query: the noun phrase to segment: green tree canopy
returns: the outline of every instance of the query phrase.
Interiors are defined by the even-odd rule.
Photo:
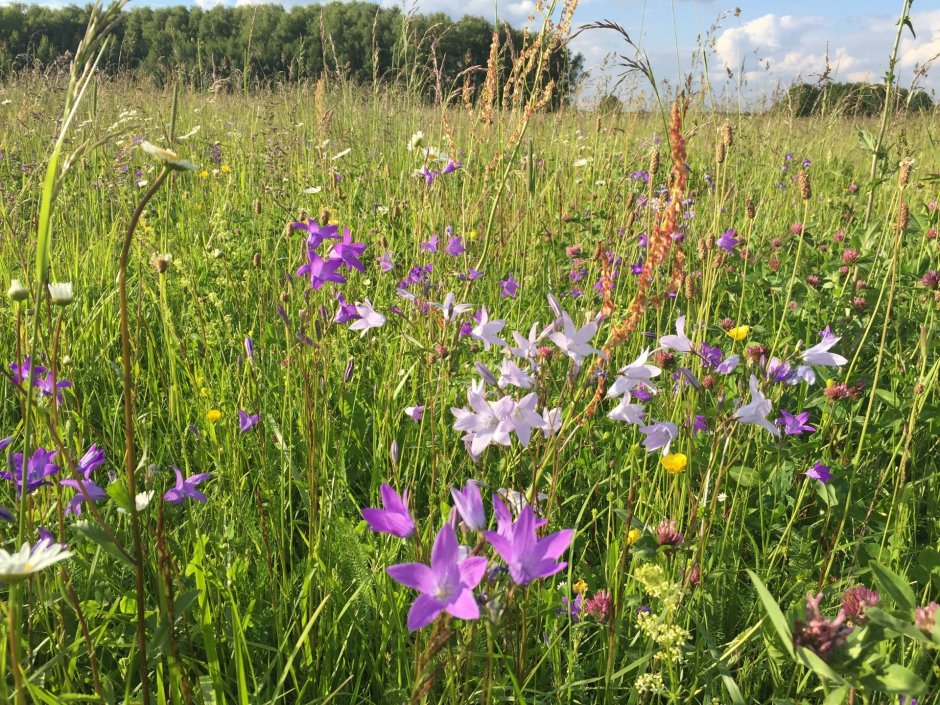
[[[774,106],[775,110],[788,112],[797,117],[806,117],[815,115],[836,113],[856,117],[861,117],[882,114],[885,102],[885,87],[881,84],[855,83],[828,83],[822,86],[811,84],[802,83],[791,86],[785,95],[777,100]],[[892,93],[895,110],[925,111],[933,109],[934,105],[930,96],[922,90],[912,92],[904,88]]]
[[[286,7],[272,4],[204,9],[197,7],[134,8],[125,12],[102,68],[111,73],[146,74],[160,82],[179,75],[201,87],[220,79],[269,82],[316,79],[326,70],[363,82],[418,76],[418,85],[430,95],[436,82],[447,92],[463,84],[465,69],[486,67],[494,25],[480,17],[468,17],[456,22],[443,14],[404,16],[398,8],[385,8],[365,1]],[[0,8],[0,72],[9,73],[38,64],[45,66],[74,50],[83,33],[90,9],[71,6],[54,10],[35,5],[13,4]],[[560,49],[550,58],[548,78],[557,81],[556,102],[570,97],[582,72],[583,56]],[[502,25],[496,28],[503,40],[502,62],[507,76],[515,53],[525,46],[524,32]],[[468,79],[478,86],[483,80],[483,71],[472,72]],[[432,51],[440,74],[432,76]]]

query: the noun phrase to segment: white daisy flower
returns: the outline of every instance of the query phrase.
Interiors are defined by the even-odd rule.
[[[64,306],[70,304],[74,298],[73,287],[71,282],[61,282],[57,283],[49,283],[48,286],[49,293],[53,304]]]
[[[31,547],[28,542],[24,542],[19,550],[12,554],[0,548],[0,582],[8,584],[25,580],[31,575],[71,556],[71,552],[62,545],[46,538]]]

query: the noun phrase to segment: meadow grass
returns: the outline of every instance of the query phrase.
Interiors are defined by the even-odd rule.
[[[136,146],[141,138],[172,147],[200,169],[172,174],[144,210],[130,250],[128,285],[138,491],[155,491],[140,520],[150,690],[157,703],[636,702],[890,702],[936,689],[936,631],[915,626],[915,609],[936,600],[940,568],[938,505],[937,292],[938,171],[935,115],[900,117],[890,125],[882,180],[868,182],[869,159],[856,132],[877,127],[849,119],[720,114],[693,103],[682,116],[688,178],[678,232],[634,330],[603,359],[590,355],[579,370],[546,337],[536,377],[539,408],[561,408],[561,431],[488,448],[474,461],[462,442],[451,407],[464,407],[477,361],[498,372],[504,354],[461,332],[422,300],[441,302],[448,293],[507,322],[501,337],[556,319],[546,297],[552,293],[578,326],[605,312],[592,345],[600,349],[634,304],[642,276],[632,273],[670,200],[668,114],[534,113],[516,143],[520,112],[498,112],[490,125],[456,103],[443,111],[389,88],[367,90],[337,81],[240,95],[195,93],[167,90],[121,80],[100,82],[82,105],[68,143],[95,139],[123,119],[122,135],[87,153],[67,174],[51,222],[50,281],[73,283],[74,302],[7,301],[1,339],[5,362],[21,362],[27,353],[72,383],[58,405],[37,392],[33,433],[37,446],[62,448],[59,479],[93,442],[108,456],[94,478],[113,495],[78,520],[62,511],[75,492],[56,483],[27,495],[28,542],[43,525],[72,549],[71,559],[20,584],[21,627],[0,626],[4,643],[19,641],[26,697],[35,703],[139,701],[137,598],[125,479],[118,264],[123,234],[135,206],[162,168]],[[524,586],[484,582],[479,622],[440,617],[431,627],[410,633],[405,619],[414,594],[385,574],[390,564],[424,560],[451,508],[450,488],[481,481],[485,498],[501,487],[546,496],[539,507],[551,530],[575,529],[563,572]],[[64,84],[21,77],[0,88],[1,276],[35,290],[36,225],[45,164],[57,134]],[[658,354],[662,374],[646,413],[679,429],[670,451],[688,458],[680,472],[669,473],[636,426],[607,418],[616,401],[592,402],[639,353],[673,331],[682,314],[689,337],[742,358],[733,374],[717,376],[695,355]],[[307,260],[303,233],[289,224],[304,217],[349,227],[366,269],[317,290],[294,272]],[[859,584],[881,592],[869,623],[858,616],[840,656],[785,639],[805,619],[806,594],[823,592],[823,613],[836,615],[844,592]],[[778,410],[807,411],[814,433],[780,437],[732,419],[753,374]],[[815,383],[775,384],[766,379],[771,356],[796,358],[829,325],[848,364],[817,369]],[[409,542],[370,531],[359,510],[376,506],[382,482],[409,493],[417,533]],[[361,336],[333,320],[340,291],[348,302],[369,301],[388,321]],[[427,162],[407,144],[417,131],[463,166],[428,183],[414,172]],[[26,389],[7,380],[0,386],[2,427],[21,451]],[[185,476],[207,472],[206,502],[162,503],[177,466]],[[606,590],[611,608],[602,615],[571,614],[580,590],[584,601]],[[411,290],[418,303],[395,294],[413,266],[434,266]],[[684,252],[683,279],[674,298],[665,294],[676,251]],[[0,698],[15,699],[9,651],[4,650]],[[673,547],[656,528],[671,518],[685,537]],[[29,316],[40,305],[38,348],[30,349]],[[16,514],[15,484],[4,482],[0,502]],[[817,461],[832,468],[828,483],[805,476]],[[260,415],[257,427],[240,432],[238,410]],[[0,526],[5,548],[16,549],[16,523]],[[737,244],[726,252],[714,242],[732,227]],[[443,250],[458,235],[467,251],[452,257]],[[515,298],[501,295],[508,275],[520,284]],[[902,158],[914,160],[907,184],[898,172]],[[868,191],[875,192],[871,223],[863,222]],[[807,173],[812,194],[800,193],[799,173]],[[384,273],[377,260],[388,252],[394,268]],[[655,150],[660,168],[643,181]],[[403,410],[426,406],[418,423]],[[420,247],[436,232],[438,252]],[[692,433],[699,414],[709,430]]]

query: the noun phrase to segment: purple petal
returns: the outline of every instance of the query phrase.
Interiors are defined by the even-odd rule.
[[[470,620],[479,619],[480,615],[479,611],[479,607],[470,589],[464,589],[457,597],[456,599],[445,607],[446,611],[453,616],[461,619]]]
[[[433,622],[443,609],[443,605],[436,600],[428,596],[421,594],[415,601],[409,611],[407,623],[409,631],[416,631]]]
[[[442,574],[449,568],[457,563],[459,546],[453,526],[448,523],[443,526],[439,532],[432,548],[431,559],[431,566],[433,571],[438,574]]]
[[[401,497],[389,484],[383,483],[380,488],[380,493],[384,508],[389,511],[403,514],[407,514],[407,510]]]
[[[185,499],[180,489],[171,489],[164,494],[163,499],[166,502],[177,504],[181,503]]]
[[[504,536],[496,532],[486,531],[484,535],[486,539],[503,560],[509,563],[513,557],[513,547],[511,542]]]
[[[543,551],[543,555],[547,558],[555,560],[567,550],[573,538],[574,533],[574,529],[565,529],[549,535],[538,541],[538,548]]]
[[[433,572],[427,565],[420,563],[404,563],[387,567],[387,574],[401,584],[425,594],[433,594],[436,588],[436,583]]]
[[[409,538],[414,532],[415,527],[408,517],[395,513],[388,512],[382,509],[370,508],[365,508],[360,511],[363,517],[369,525],[372,531],[380,533],[386,533],[401,538]]]
[[[535,569],[535,575],[530,577],[529,579],[538,578],[544,578],[549,577],[563,570],[568,566],[567,562],[554,563],[551,559],[538,563]]]
[[[473,589],[480,583],[486,571],[487,565],[487,559],[483,557],[469,557],[462,561],[458,566],[462,581],[468,588]]]

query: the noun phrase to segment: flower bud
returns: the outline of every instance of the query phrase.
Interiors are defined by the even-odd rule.
[[[162,274],[166,272],[173,261],[173,256],[169,253],[155,255],[151,260],[151,263],[158,273]]]
[[[660,155],[659,150],[655,147],[653,147],[650,152],[649,171],[651,179],[657,174],[660,166]]]
[[[61,306],[69,305],[74,300],[73,288],[71,282],[62,282],[60,283],[48,283],[48,290],[53,304]]]
[[[800,193],[802,200],[806,201],[810,199],[812,194],[808,172],[804,170],[799,172],[798,179],[798,184]]]
[[[897,227],[898,232],[903,232],[908,226],[910,222],[910,213],[908,203],[901,203],[898,216]]]
[[[715,159],[716,163],[720,164],[724,162],[726,153],[726,148],[723,142],[719,142],[716,144],[715,155]]]
[[[19,279],[12,279],[10,286],[7,292],[7,296],[13,301],[25,301],[28,297],[28,291]]]
[[[899,185],[902,189],[908,185],[913,165],[913,160],[908,157],[900,161],[899,170]]]

